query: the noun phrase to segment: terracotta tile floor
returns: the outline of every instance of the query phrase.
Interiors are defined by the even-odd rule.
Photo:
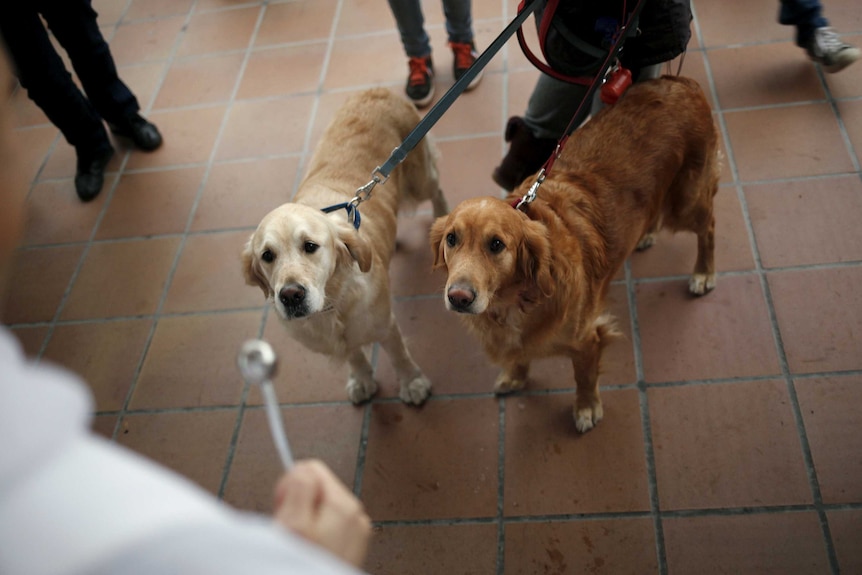
[[[686,296],[686,275],[694,260],[694,238],[664,235],[654,249],[634,256],[611,290],[611,306],[628,337],[608,349],[604,375],[605,420],[585,437],[576,435],[570,416],[573,388],[571,367],[561,360],[537,361],[530,390],[502,399],[490,393],[495,370],[440,300],[441,277],[432,273],[427,237],[430,207],[403,219],[392,275],[401,327],[436,391],[421,410],[400,403],[392,367],[371,350],[382,390],[371,404],[354,408],[343,391],[346,372],[288,340],[256,289],[243,285],[238,258],[243,242],[264,213],[291,197],[311,150],[336,107],[353,91],[380,83],[400,92],[407,68],[386,3],[363,0],[95,0],[121,72],[165,137],[165,147],[150,155],[120,147],[102,195],[82,206],[73,194],[74,152],[23,93],[16,94],[19,136],[26,149],[22,167],[32,177],[27,236],[14,264],[14,281],[3,316],[33,356],[65,365],[89,380],[97,403],[96,430],[179,471],[240,508],[267,511],[279,467],[257,391],[244,387],[234,367],[234,353],[245,338],[263,336],[274,344],[282,360],[276,386],[295,453],[323,458],[364,501],[378,527],[366,568],[374,574],[535,573],[862,573],[862,232],[862,62],[837,75],[823,75],[790,40],[793,31],[775,24],[777,2],[695,0],[694,34],[683,72],[702,82],[714,106],[728,158],[718,198],[717,291],[698,301]],[[434,129],[442,152],[441,175],[450,203],[497,192],[488,175],[505,150],[502,134],[507,116],[522,112],[537,74],[512,41],[489,64],[481,87],[459,99]],[[486,47],[513,14],[516,0],[473,0],[478,44]],[[438,68],[438,98],[453,80],[439,3],[428,0],[426,10]],[[862,15],[857,0],[829,0],[826,13],[849,41],[862,44]]]

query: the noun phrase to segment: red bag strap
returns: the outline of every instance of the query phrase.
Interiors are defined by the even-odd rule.
[[[544,73],[556,79],[561,81],[583,85],[589,85],[592,79],[584,77],[574,77],[568,76],[557,71],[552,68],[533,53],[526,41],[523,32],[523,28],[519,27],[517,31],[518,41],[524,54],[531,63],[538,69]],[[546,36],[552,19],[551,17],[543,17],[540,23],[539,32],[539,37],[542,38]],[[560,0],[548,0],[544,13],[550,15],[554,13],[558,5]],[[528,0],[521,0],[518,9],[519,13],[523,10]],[[544,49],[540,42],[540,48],[544,55]]]

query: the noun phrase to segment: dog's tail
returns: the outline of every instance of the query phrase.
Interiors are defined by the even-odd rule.
[[[609,313],[605,313],[596,318],[593,324],[598,337],[600,349],[603,349],[617,339],[623,337],[623,333],[619,328],[616,319]]]
[[[602,352],[607,346],[616,340],[624,337],[623,333],[619,328],[615,317],[606,312],[600,316],[594,321],[593,325],[596,330],[598,340],[600,358],[604,355]],[[603,362],[598,366],[599,374],[603,372]]]
[[[420,203],[430,199],[433,205],[435,218],[448,213],[448,207],[441,190],[438,164],[440,153],[432,135],[429,132],[411,152],[397,170],[401,170],[399,186],[399,212],[413,212]]]

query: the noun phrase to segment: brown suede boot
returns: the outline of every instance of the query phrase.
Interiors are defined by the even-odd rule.
[[[509,150],[499,166],[495,168],[492,174],[492,180],[505,190],[511,191],[529,176],[537,172],[552,154],[558,141],[551,138],[536,138],[521,117],[511,117],[507,124],[505,132],[505,141],[510,143]]]

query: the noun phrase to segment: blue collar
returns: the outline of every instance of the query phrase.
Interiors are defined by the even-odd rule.
[[[360,224],[360,214],[357,206],[350,202],[333,205],[322,209],[323,213],[329,213],[341,209],[346,209],[348,216],[348,221],[352,222],[355,229],[359,230]]]

